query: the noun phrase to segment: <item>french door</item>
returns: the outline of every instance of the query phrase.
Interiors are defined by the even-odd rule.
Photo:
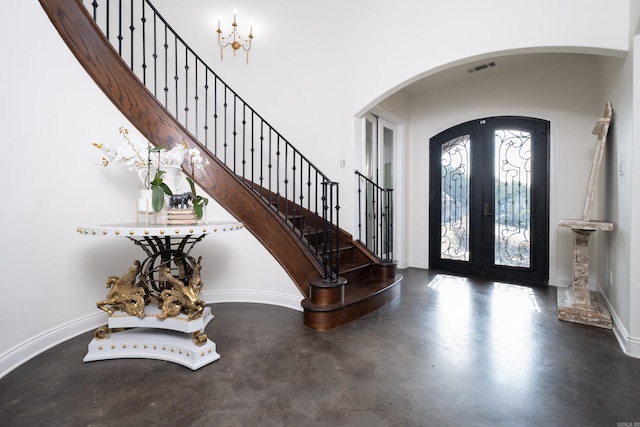
[[[447,272],[482,276],[490,279],[521,282],[533,284],[546,284],[548,280],[549,190],[549,122],[541,120],[519,117],[497,117],[463,123],[437,135],[430,140],[430,193],[429,246],[430,268]]]

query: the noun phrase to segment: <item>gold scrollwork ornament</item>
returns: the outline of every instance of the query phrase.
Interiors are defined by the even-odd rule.
[[[206,334],[201,331],[196,331],[192,333],[192,340],[196,346],[201,346],[205,344],[207,342],[208,338]]]
[[[110,337],[112,331],[111,330],[108,326],[104,326],[100,327],[95,331],[94,336],[97,339],[106,339]]]

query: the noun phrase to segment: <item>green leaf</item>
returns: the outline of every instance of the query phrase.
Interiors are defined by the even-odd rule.
[[[190,186],[191,192],[194,196],[195,198],[196,196],[196,191],[194,181],[190,178],[188,177],[186,178]]]
[[[156,174],[150,184],[152,186],[159,186],[163,183],[161,175],[165,173],[165,171],[159,170],[156,173]]]
[[[154,210],[154,211],[158,212],[162,210],[164,203],[164,193],[163,189],[159,186],[153,186],[152,189],[152,206]]]
[[[174,194],[172,192],[171,190],[165,183],[161,182],[158,186],[162,189],[164,193],[170,196]]]
[[[197,204],[194,203],[194,211],[198,220],[202,219],[203,215],[203,209],[201,205]]]

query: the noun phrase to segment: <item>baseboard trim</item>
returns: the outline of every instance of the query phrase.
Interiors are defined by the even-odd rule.
[[[235,302],[265,304],[279,306],[302,312],[303,310],[301,304],[303,297],[297,297],[290,294],[286,294],[274,292],[265,292],[253,290],[211,290],[201,292],[201,299],[208,304]]]
[[[85,316],[51,329],[33,337],[17,345],[0,355],[0,379],[16,368],[40,354],[51,348],[76,336],[99,327],[107,323],[107,317],[106,313],[101,312]]]
[[[640,339],[631,336],[626,329],[615,311],[608,298],[600,286],[597,286],[598,290],[602,296],[613,320],[613,332],[623,352],[628,356],[640,359]]]

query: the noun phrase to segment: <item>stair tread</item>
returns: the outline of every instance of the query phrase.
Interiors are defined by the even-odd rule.
[[[351,260],[340,261],[340,275],[345,274],[355,270],[368,267],[372,265],[372,262],[355,259],[349,259]]]
[[[363,301],[369,298],[375,297],[379,293],[383,292],[399,283],[402,279],[402,275],[396,275],[393,279],[372,278],[362,279],[349,283],[345,286],[345,290],[344,299],[342,304],[336,304],[328,306],[314,304],[305,299],[302,306],[307,310],[318,311],[331,311],[349,306]]]
[[[397,275],[392,279],[370,278],[360,280],[353,283],[347,283],[345,290],[344,304],[346,305],[353,302],[362,300],[363,298],[367,298],[379,292],[384,290],[398,281],[402,277]]]

